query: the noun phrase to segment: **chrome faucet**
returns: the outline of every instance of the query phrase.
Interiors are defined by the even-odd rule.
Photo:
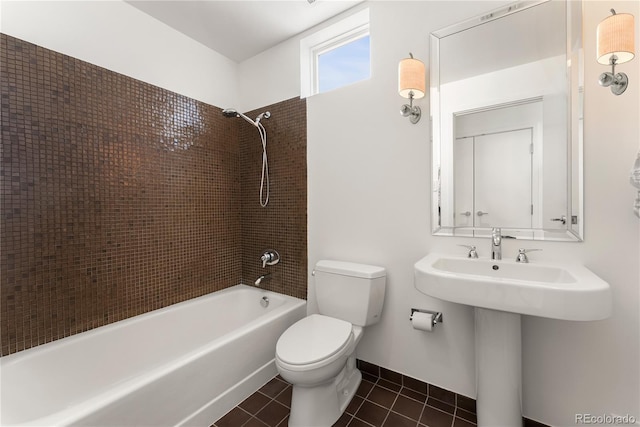
[[[273,265],[277,264],[280,260],[280,256],[278,252],[272,249],[267,249],[262,254],[260,259],[262,263],[262,268],[266,268],[267,265]]]
[[[476,259],[478,258],[478,254],[475,245],[457,245],[464,247],[468,249],[468,252],[467,257],[469,258]]]
[[[501,244],[502,240],[501,229],[499,228],[493,228],[491,238],[491,259],[498,260],[502,260],[502,251]]]
[[[543,249],[527,249],[521,248],[518,250],[519,252],[516,258],[516,262],[523,263],[529,263],[528,257],[526,254],[533,251],[540,251]]]
[[[271,278],[271,274],[269,273],[266,274],[261,276],[255,281],[255,285],[258,286],[260,286],[263,281],[272,279]]]

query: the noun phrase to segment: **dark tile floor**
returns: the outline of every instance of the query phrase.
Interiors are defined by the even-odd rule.
[[[476,426],[475,401],[431,386],[428,394],[423,393],[425,383],[416,382],[416,387],[412,388],[411,383],[406,381],[394,382],[386,379],[363,373],[363,380],[356,394],[343,415],[333,427],[419,427],[467,427]],[[278,376],[272,380],[212,425],[216,427],[277,427],[287,427],[290,408],[292,386]]]

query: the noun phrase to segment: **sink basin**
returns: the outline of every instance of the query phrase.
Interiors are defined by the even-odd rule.
[[[478,307],[509,312],[558,319],[583,321],[598,320],[610,317],[612,301],[610,288],[608,284],[586,268],[578,264],[518,263],[510,260],[472,259],[445,255],[434,253],[423,258],[415,264],[415,287],[424,294],[448,301]]]

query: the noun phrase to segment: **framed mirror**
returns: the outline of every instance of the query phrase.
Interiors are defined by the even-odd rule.
[[[432,231],[434,235],[448,236],[489,237],[493,227],[501,227],[503,236],[520,239],[582,241],[584,228],[582,163],[583,61],[582,36],[582,2],[568,0],[521,1],[431,33],[430,82],[432,157]]]

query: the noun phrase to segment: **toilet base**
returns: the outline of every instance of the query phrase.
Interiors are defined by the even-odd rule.
[[[328,427],[334,424],[344,412],[357,390],[361,382],[362,374],[355,366],[355,357],[350,357],[340,374],[331,381],[310,387],[299,386],[293,385],[290,417],[288,427]]]

